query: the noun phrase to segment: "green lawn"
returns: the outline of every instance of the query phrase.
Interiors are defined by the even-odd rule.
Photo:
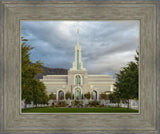
[[[125,112],[125,113],[129,112],[130,113],[137,113],[138,111],[139,110],[132,109],[122,108],[114,107],[110,107],[94,108],[62,108],[54,107],[56,108],[46,107],[42,107],[38,108],[27,108],[26,110],[22,109],[22,113],[120,113],[118,112],[122,113]]]

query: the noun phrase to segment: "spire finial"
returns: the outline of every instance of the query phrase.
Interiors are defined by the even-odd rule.
[[[77,28],[77,43],[79,46],[79,28]]]
[[[79,22],[77,22],[77,45],[79,45]]]
[[[79,26],[77,29],[77,34],[79,34]]]

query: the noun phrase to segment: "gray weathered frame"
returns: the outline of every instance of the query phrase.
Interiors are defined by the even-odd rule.
[[[102,133],[113,132],[122,133],[127,132],[140,133],[158,133],[159,127],[159,111],[158,107],[159,101],[159,65],[158,61],[159,57],[158,53],[159,49],[158,17],[159,7],[159,3],[157,0],[151,1],[121,1],[123,0],[115,1],[60,1],[56,0],[46,1],[40,1],[14,0],[16,1],[8,0],[2,0],[2,21],[1,48],[2,52],[1,95],[1,114],[2,112],[1,120],[2,124],[1,129],[2,132],[37,133],[48,133],[52,132],[57,133]],[[20,111],[20,105],[21,75],[21,64],[20,29],[20,20],[140,20],[140,64],[139,66],[140,70],[139,79],[140,87],[139,85],[140,93],[140,112],[137,114],[83,114],[42,114],[22,114]]]

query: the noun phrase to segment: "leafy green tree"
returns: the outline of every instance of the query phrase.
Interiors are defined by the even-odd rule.
[[[86,99],[90,99],[91,97],[91,95],[89,91],[88,93],[84,94],[84,96]]]
[[[23,43],[22,41],[22,82],[26,82],[25,81],[26,79],[30,78],[28,79],[32,78],[36,78],[35,77],[37,74],[42,72],[43,71],[42,67],[43,67],[42,63],[40,63],[40,61],[35,62],[37,63],[32,63],[30,60],[30,51],[34,48],[32,47],[28,44],[27,43],[28,40],[22,38]],[[24,81],[23,79],[25,79]]]
[[[82,101],[84,97],[84,96],[82,93],[81,97],[82,95]]]
[[[56,99],[56,95],[54,93],[53,95],[53,91],[49,96],[49,100],[55,100]]]
[[[72,94],[72,99],[74,99],[74,94]]]
[[[33,88],[32,90],[33,94],[33,101],[34,105],[36,105],[37,108],[37,104],[48,104],[48,101],[49,99],[45,91],[46,88],[44,84],[43,83],[38,81],[39,80],[33,79],[32,83],[33,82],[32,84]]]
[[[49,100],[55,99],[54,98],[54,96],[53,91],[49,96]]]
[[[65,97],[67,99],[71,99],[71,92],[66,92]]]
[[[116,88],[113,93],[109,94],[109,99],[111,103],[118,103],[118,108],[121,100],[119,91],[116,91]]]
[[[32,83],[31,80],[28,79],[28,80],[24,82],[22,80],[22,99],[25,99],[25,110],[27,108],[27,104],[31,104],[31,103],[33,99],[33,95],[31,83]],[[28,86],[27,87],[27,85],[28,85]]]
[[[25,109],[28,103],[29,104],[33,101],[35,105],[40,104],[48,103],[46,95],[45,90],[46,89],[43,83],[35,79],[35,78],[37,74],[42,72],[43,71],[42,67],[43,67],[42,63],[40,63],[40,61],[35,62],[37,63],[32,63],[30,60],[30,51],[34,48],[27,43],[28,41],[27,39],[23,39],[22,37],[22,66],[21,70],[22,74],[22,99],[26,100],[25,101]]]
[[[101,93],[100,95],[101,99],[108,100],[108,95],[105,93]]]
[[[135,57],[136,62],[131,61],[128,65],[120,70],[119,74],[115,74],[117,75],[117,81],[114,85],[115,87],[114,91],[115,95],[119,95],[120,99],[121,97],[122,102],[124,102],[128,104],[128,109],[129,107],[129,100],[132,99],[138,99],[138,62],[139,58],[138,55],[139,55],[137,51],[137,55]]]

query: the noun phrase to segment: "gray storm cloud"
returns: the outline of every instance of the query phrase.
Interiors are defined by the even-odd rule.
[[[78,24],[80,30],[79,37],[79,41],[82,48],[82,59],[85,67],[88,71],[88,73],[93,74],[113,74],[119,71],[122,67],[126,66],[129,61],[133,61],[139,44],[139,22],[137,21],[79,21]],[[44,63],[45,66],[55,68],[64,68],[68,69],[72,67],[72,63],[74,60],[74,48],[77,42],[77,22],[75,21],[22,21],[22,33],[21,35],[25,38],[29,40],[29,44],[35,48],[31,52],[31,58],[32,62],[39,60]]]

